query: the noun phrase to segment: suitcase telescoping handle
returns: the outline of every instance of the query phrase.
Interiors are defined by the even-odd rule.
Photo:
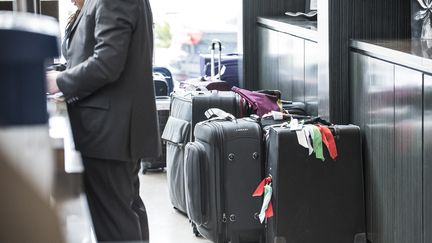
[[[218,64],[218,70],[219,78],[217,79],[220,79],[221,75],[221,68],[222,44],[220,40],[214,39],[216,40],[212,40],[211,47],[211,80],[214,80],[215,78],[215,73],[214,68],[215,70],[215,54],[216,46],[218,46],[219,53]]]

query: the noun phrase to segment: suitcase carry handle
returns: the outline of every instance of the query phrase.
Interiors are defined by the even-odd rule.
[[[205,111],[205,115],[209,120],[207,121],[220,120],[225,120],[237,122],[235,116],[220,109],[216,108],[212,108]]]
[[[202,76],[201,81],[207,81],[211,80],[215,79],[214,80],[221,80],[221,76],[225,73],[226,69],[226,66],[224,65],[223,64],[221,68],[218,67],[219,71],[220,72],[213,77],[214,78],[212,79],[210,75],[210,77],[206,75]],[[209,67],[210,65],[211,67],[211,63],[206,63],[205,68],[205,72],[206,74]],[[214,68],[213,69],[214,71]]]

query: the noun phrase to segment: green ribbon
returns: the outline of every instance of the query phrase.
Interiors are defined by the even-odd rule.
[[[315,153],[315,155],[317,159],[322,159],[320,160],[325,161],[324,154],[323,156],[322,140],[322,136],[319,128],[315,126],[312,126],[314,132],[313,133],[313,146]]]

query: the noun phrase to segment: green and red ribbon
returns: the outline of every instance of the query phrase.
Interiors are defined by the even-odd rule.
[[[263,203],[261,209],[259,216],[261,222],[262,224],[264,220],[269,218],[273,216],[273,209],[271,200],[272,192],[272,186],[271,188],[272,178],[270,177],[266,177],[268,178],[263,179],[258,186],[253,194],[253,197],[258,197],[264,195]]]

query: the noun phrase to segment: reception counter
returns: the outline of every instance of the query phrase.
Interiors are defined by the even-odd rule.
[[[360,126],[363,133],[364,160],[365,164],[368,238],[373,243],[395,242],[432,242],[432,137],[432,76],[431,41],[426,41],[406,39],[407,40],[352,40],[350,44],[350,100],[351,122]]]
[[[432,40],[408,39],[404,39],[400,40],[351,40],[351,49],[356,52],[362,53],[369,56],[384,60],[388,62],[396,64],[420,71],[424,73],[432,73]]]
[[[61,102],[57,103],[52,100],[48,100],[48,111],[50,115],[49,122],[49,133],[51,140],[51,145],[54,152],[54,181],[53,186],[52,201],[60,217],[60,221],[67,243],[91,243],[96,242],[89,210],[86,198],[82,186],[82,173],[84,170],[79,152],[75,150],[65,103]]]

